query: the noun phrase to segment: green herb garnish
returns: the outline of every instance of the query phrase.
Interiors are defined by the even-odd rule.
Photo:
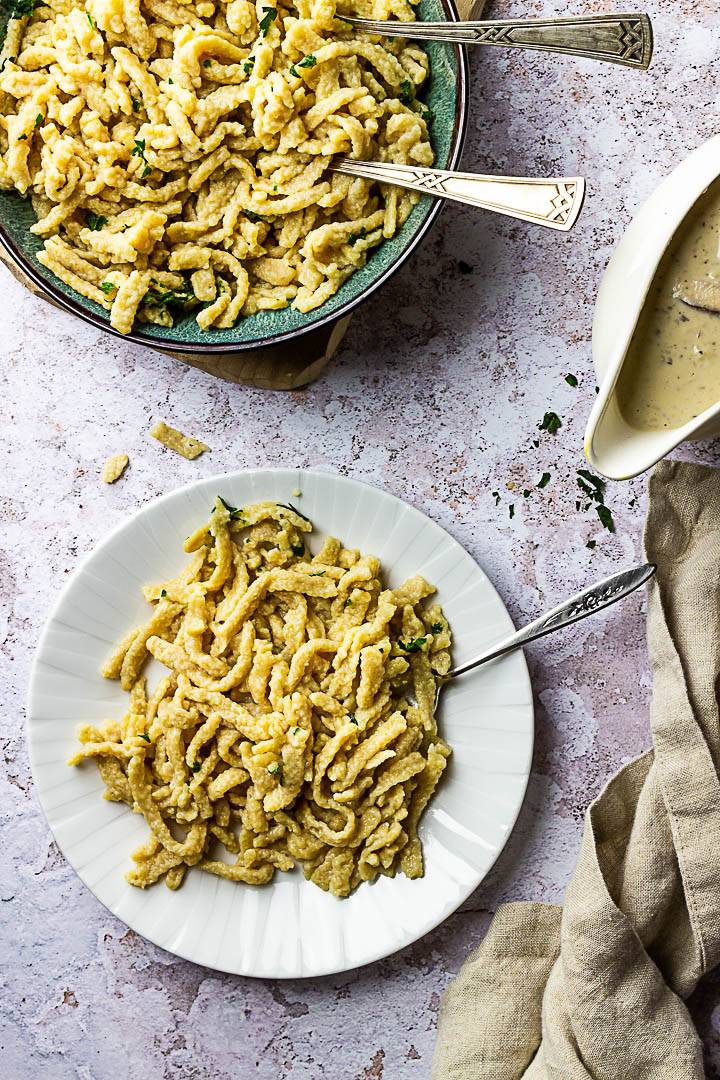
[[[37,128],[42,124],[44,118],[42,113],[41,113],[36,116],[36,117],[34,125],[36,129]]]
[[[276,502],[276,505],[290,510],[298,516],[304,520],[311,524],[310,519],[308,518],[298,510],[291,504],[287,504]]]
[[[578,380],[576,376],[572,374],[567,374],[565,377],[565,381],[572,387],[578,387]]]
[[[438,622],[431,625],[431,633],[435,635],[441,633],[443,629],[442,624]]]
[[[134,112],[139,112],[141,105],[141,100],[132,96],[131,95],[131,99]]]
[[[167,596],[167,592],[166,589],[162,589],[160,594],[161,598],[163,598]]]
[[[352,606],[353,602],[352,599],[348,598],[346,602],[346,607]]]
[[[611,532],[615,532],[615,527],[613,518],[610,509],[602,503],[596,507],[598,517],[602,525]]]
[[[418,103],[420,107],[420,114],[421,118],[425,123],[427,127],[432,123],[435,118],[435,112],[423,103]]]
[[[268,767],[268,772],[272,775],[276,776],[281,787],[284,783],[281,763],[277,762],[273,765]]]
[[[90,25],[93,30],[96,30],[96,27],[91,15],[87,12],[86,11],[86,16]]]
[[[170,77],[168,77],[168,82],[170,85],[174,85],[174,82],[172,78]]]
[[[542,423],[539,426],[541,430],[546,430],[550,434],[555,434],[563,424],[557,414],[551,411],[545,413]]]
[[[36,7],[48,5],[42,4],[34,0],[16,0],[15,4],[10,17],[14,19],[19,19],[33,14]]]
[[[294,77],[300,77],[297,72],[296,68],[304,68],[309,69],[314,67],[317,63],[316,57],[312,54],[308,54],[299,62],[295,65],[291,65],[290,72]]]
[[[242,520],[243,514],[243,508],[237,508],[232,506],[219,495],[217,497],[228,512],[229,512],[231,520]]]
[[[27,140],[27,134],[22,134],[22,135],[18,137],[18,141]]]
[[[115,289],[115,285],[111,281],[106,281],[101,284],[101,288],[104,294],[108,295]]]
[[[294,731],[293,729],[293,734],[294,736],[300,733],[301,730],[300,727],[295,727]]]
[[[249,210],[244,211],[246,217],[252,222],[258,223],[259,222],[263,222],[265,219],[259,214],[253,211]]]
[[[418,638],[405,643],[398,639],[398,646],[408,653],[416,653],[422,651],[422,647],[426,644],[427,639],[424,637]]]
[[[153,287],[151,286],[146,293],[141,302],[141,306],[151,306],[166,307],[171,304],[178,304],[182,305],[187,303],[195,298],[194,294],[190,291],[168,289],[166,290],[159,286]]]
[[[415,88],[413,83],[409,79],[405,79],[400,85],[398,92],[398,100],[405,105],[409,105],[413,102],[415,95]]]
[[[350,713],[349,716],[350,722],[356,725],[357,726],[359,726],[355,713]]]
[[[139,156],[144,159],[145,152],[146,146],[146,140],[134,139],[134,146],[130,156]]]
[[[99,231],[107,224],[107,220],[105,217],[90,212],[86,215],[85,224],[90,231]]]
[[[195,760],[193,763],[192,768],[193,773],[197,773],[199,772],[201,768],[201,764],[199,761]]]
[[[551,478],[551,474],[548,472],[544,472],[540,480],[537,484],[537,488],[542,488],[546,487],[549,482]]]
[[[210,66],[211,61],[209,58],[204,60],[203,65],[206,68]]]
[[[326,574],[326,570],[322,570],[324,571],[309,574],[309,576],[313,577],[318,576],[322,576]]]
[[[357,241],[366,237],[366,231],[365,227],[361,227],[360,231],[357,233],[353,233],[349,234],[347,242],[351,245],[354,245]]]
[[[140,734],[139,737],[140,738],[144,740],[148,743],[151,741],[149,735],[145,734]]]
[[[252,55],[243,63],[243,69],[246,76],[250,74],[255,63],[255,59]]]
[[[515,515],[515,504],[510,504],[509,507],[509,515],[510,519],[513,519]]]
[[[277,16],[277,7],[267,7],[263,6],[263,11],[266,13],[258,25],[263,37],[266,37],[273,22]]]
[[[299,557],[305,554],[305,548],[304,544],[297,545],[291,544],[291,550],[293,554]]]
[[[586,548],[593,550],[596,546],[596,540],[589,540],[586,544]]]
[[[491,495],[495,500],[495,506],[499,505],[500,499],[500,495],[498,491],[493,491],[492,493],[491,491]]]

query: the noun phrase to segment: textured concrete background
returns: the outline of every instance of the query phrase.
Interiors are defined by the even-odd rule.
[[[510,843],[487,881],[454,917],[416,945],[383,962],[336,977],[287,984],[228,977],[173,959],[127,930],[95,901],[58,854],[34,798],[23,739],[24,700],[32,654],[43,620],[67,574],[106,531],[152,497],[201,476],[246,466],[311,466],[376,482],[434,517],[480,560],[518,620],[531,617],[577,588],[639,557],[644,505],[643,481],[609,486],[607,498],[618,526],[614,536],[603,530],[593,512],[575,511],[576,469],[582,466],[582,434],[596,384],[589,357],[592,305],[600,274],[630,217],[667,169],[718,129],[718,17],[712,0],[653,0],[657,56],[649,75],[568,60],[487,50],[471,55],[473,109],[464,168],[511,173],[584,173],[590,195],[578,228],[566,238],[449,205],[420,253],[355,318],[337,359],[315,385],[287,396],[230,386],[168,359],[104,336],[33,298],[0,269],[1,401],[0,679],[3,758],[1,826],[3,1077],[95,1080],[145,1079],[402,1080],[428,1075],[440,995],[468,952],[481,940],[493,910],[505,899],[561,900],[576,857],[584,809],[615,768],[649,744],[647,709],[650,687],[640,598],[528,651],[537,705],[537,746],[528,798]],[[691,1004],[708,1049],[708,1074],[720,1077],[720,976],[708,979]],[[192,464],[171,455],[147,438],[148,428],[158,416],[207,441],[214,449]],[[120,448],[132,457],[126,477],[111,489],[98,482],[102,462]],[[565,6],[512,2],[491,4],[488,15],[561,12]],[[719,443],[683,449],[683,455],[720,464]],[[548,407],[559,413],[564,425],[554,437],[537,429]],[[605,10],[617,6],[599,1],[569,5],[572,11]],[[543,471],[552,473],[547,488],[534,489]]]

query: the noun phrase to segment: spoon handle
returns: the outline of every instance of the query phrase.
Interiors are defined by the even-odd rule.
[[[582,207],[585,191],[585,181],[582,177],[540,179],[507,177],[455,172],[383,162],[372,162],[338,157],[329,167],[333,171],[379,181],[490,210],[500,214],[534,223],[554,230],[569,231],[575,223]]]
[[[452,670],[445,679],[453,678],[557,630],[562,629],[620,600],[644,584],[656,571],[656,564],[643,564],[632,569],[618,573],[584,590],[508,637],[478,657]]]
[[[485,20],[478,22],[417,22],[403,23],[338,16],[361,31],[386,36],[390,32],[408,39],[438,41],[535,50],[579,56],[604,61],[642,70],[649,68],[653,50],[653,34],[651,21],[645,13],[622,13],[609,15],[569,17],[546,19]]]

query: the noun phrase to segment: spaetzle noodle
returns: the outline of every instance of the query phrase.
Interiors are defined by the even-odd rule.
[[[150,831],[147,842],[135,852],[127,881],[142,888],[162,879],[174,890],[192,865],[237,882],[262,884],[299,863],[307,879],[338,897],[346,897],[359,883],[401,871],[412,879],[424,873],[418,821],[443,772],[451,749],[438,734],[433,706],[437,683],[449,671],[451,634],[440,607],[424,603],[435,590],[419,575],[394,590],[384,587],[378,558],[345,548],[330,536],[313,556],[305,543],[312,524],[293,508],[272,501],[235,509],[218,497],[209,519],[184,543],[191,561],[173,578],[143,588],[152,611],[146,622],[125,637],[101,669],[106,678],[118,679],[129,695],[125,717],[79,728],[81,748],[69,764],[95,759],[110,800],[124,802],[144,816]],[[151,655],[168,671],[149,694],[143,668]]]
[[[326,171],[334,154],[429,166],[434,161],[427,128],[430,112],[415,99],[429,72],[424,49],[401,38],[361,35],[336,16],[336,0],[297,0],[295,4],[244,0],[88,0],[83,7],[74,0],[17,0],[0,57],[0,186],[30,196],[38,220],[30,229],[44,241],[37,259],[65,285],[109,311],[111,326],[127,334],[137,320],[172,327],[174,314],[192,311],[202,330],[232,328],[240,317],[289,306],[308,313],[330,298],[384,238],[389,238],[407,218],[418,196],[397,188]],[[408,0],[338,0],[337,13],[354,11],[375,19],[414,19]]]

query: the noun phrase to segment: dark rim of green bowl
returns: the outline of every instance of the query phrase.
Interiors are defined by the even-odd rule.
[[[307,326],[249,341],[214,343],[210,340],[201,346],[159,337],[148,337],[135,330],[125,334],[118,332],[105,320],[84,308],[80,302],[68,297],[55,286],[50,278],[44,277],[20,251],[0,220],[0,242],[8,254],[30,280],[62,308],[103,331],[126,341],[130,341],[148,348],[173,353],[194,355],[213,354],[231,354],[261,349],[293,340],[340,320],[365,301],[393,275],[419,245],[435,222],[443,206],[443,199],[435,199],[429,213],[412,238],[389,266],[359,294],[328,315],[322,316]],[[459,164],[467,131],[468,117],[468,89],[469,75],[466,45],[454,45],[458,76],[456,105],[449,157],[446,168],[452,170]],[[450,21],[460,21],[454,0],[440,0]]]

